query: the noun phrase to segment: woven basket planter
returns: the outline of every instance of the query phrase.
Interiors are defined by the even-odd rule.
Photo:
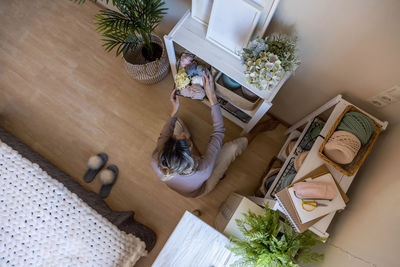
[[[139,45],[133,52],[125,54],[124,59],[126,67],[128,74],[136,80],[141,83],[148,84],[152,84],[157,83],[164,79],[168,73],[169,69],[169,64],[164,44],[158,36],[151,34],[151,42],[159,45],[162,49],[162,54],[160,58],[155,60],[151,62],[147,62],[142,53],[143,44]]]

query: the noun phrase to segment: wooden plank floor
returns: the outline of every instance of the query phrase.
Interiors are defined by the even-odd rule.
[[[171,75],[158,84],[150,86],[140,84],[131,79],[125,71],[122,59],[106,53],[101,46],[100,36],[96,32],[92,20],[99,7],[91,3],[79,6],[67,0],[1,0],[0,5],[0,89],[0,126],[12,133],[81,183],[85,187],[95,191],[99,191],[99,183],[84,184],[81,178],[86,169],[86,161],[90,156],[99,152],[106,152],[109,156],[109,162],[117,165],[120,170],[120,176],[107,202],[114,210],[135,210],[137,220],[153,228],[158,236],[156,247],[146,258],[140,260],[138,266],[150,266],[185,210],[199,209],[203,212],[202,219],[212,225],[219,206],[232,191],[246,194],[253,192],[268,162],[279,150],[285,139],[283,135],[285,127],[279,126],[275,131],[262,134],[251,144],[246,152],[231,166],[226,177],[211,194],[201,199],[187,199],[170,190],[156,178],[150,167],[149,160],[157,138],[170,110],[168,97],[173,84]],[[204,151],[211,128],[210,110],[200,102],[184,99],[181,105],[180,115],[187,124],[198,147]],[[225,120],[227,130],[225,140],[230,140],[239,136],[240,128]]]

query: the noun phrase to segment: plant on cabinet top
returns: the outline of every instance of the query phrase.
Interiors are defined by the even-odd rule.
[[[259,37],[249,42],[248,46],[239,53],[241,57],[241,62],[246,66],[245,75],[249,83],[255,86],[260,90],[272,90],[280,81],[286,72],[293,72],[300,63],[300,61],[296,54],[296,49],[297,37],[292,37],[282,34],[272,34],[264,39]]]

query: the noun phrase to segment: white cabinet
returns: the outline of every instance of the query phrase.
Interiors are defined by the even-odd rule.
[[[272,105],[272,100],[286,80],[290,77],[291,73],[287,73],[280,82],[274,89],[267,91],[262,91],[247,83],[244,73],[245,68],[241,63],[239,58],[210,41],[206,38],[207,32],[207,25],[198,21],[191,16],[191,12],[189,9],[175,26],[168,35],[164,36],[167,51],[171,67],[172,74],[175,78],[177,71],[177,55],[175,51],[177,45],[195,55],[218,71],[223,73],[261,98],[260,103],[252,110],[241,110],[241,107],[235,106],[249,116],[247,120],[240,119],[239,117],[223,109],[223,115],[242,128],[245,133],[250,131],[269,109]],[[260,1],[268,3],[268,9],[261,17],[264,24],[258,26],[262,29],[255,28],[258,33],[265,31],[266,26],[269,22],[276,7],[279,1]],[[217,96],[225,100],[229,101],[217,93]],[[203,103],[209,104],[206,99]]]

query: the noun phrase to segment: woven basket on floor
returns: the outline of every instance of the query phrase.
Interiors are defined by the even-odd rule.
[[[126,67],[128,74],[136,80],[142,83],[147,84],[152,84],[157,83],[164,79],[168,73],[169,69],[169,64],[165,48],[163,42],[158,36],[151,34],[151,42],[158,44],[162,49],[162,53],[161,58],[151,62],[147,62],[142,54],[143,43],[140,45],[131,53],[124,55],[124,59]]]
[[[352,105],[348,105],[342,113],[338,118],[335,123],[332,127],[321,145],[319,149],[319,156],[326,162],[342,173],[348,176],[351,176],[355,174],[365,160],[368,154],[369,154],[381,131],[381,126],[371,117]],[[333,161],[326,156],[323,151],[325,145],[329,140],[332,135],[340,123],[344,116],[348,111],[356,111],[361,113],[365,115],[371,119],[376,126],[376,130],[369,139],[368,143],[362,146],[355,157],[351,163],[347,164],[340,164]]]

